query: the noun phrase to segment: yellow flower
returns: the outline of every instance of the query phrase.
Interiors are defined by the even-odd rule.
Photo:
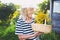
[[[39,24],[42,24],[43,22],[46,18],[46,14],[42,13],[44,12],[40,12],[36,15],[35,20],[35,22]]]
[[[13,18],[17,18],[16,17],[19,13],[19,11],[15,11],[13,15]]]

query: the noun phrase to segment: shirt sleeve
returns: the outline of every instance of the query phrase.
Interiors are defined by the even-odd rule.
[[[32,19],[32,24],[36,23],[35,22],[35,18]]]
[[[23,34],[22,23],[22,19],[18,19],[16,24],[16,28],[15,33],[16,35],[21,34]]]

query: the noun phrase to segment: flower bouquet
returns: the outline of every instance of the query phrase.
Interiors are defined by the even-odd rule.
[[[47,25],[46,23],[47,21],[45,20],[48,20],[46,14],[42,13],[41,13],[37,15],[35,19],[35,22],[37,23],[32,24],[32,28],[35,32],[36,31],[42,32],[46,34],[50,33],[52,28],[51,25]],[[44,23],[44,24],[43,25],[43,23]]]

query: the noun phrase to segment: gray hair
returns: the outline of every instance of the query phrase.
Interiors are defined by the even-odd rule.
[[[26,8],[22,8],[20,12],[19,20],[20,19],[21,19],[25,20],[26,18],[25,12],[24,12]]]
[[[19,19],[23,19],[25,22],[26,16],[26,15],[24,11],[28,8],[22,8],[20,14]],[[33,13],[32,17],[35,18],[35,15]]]

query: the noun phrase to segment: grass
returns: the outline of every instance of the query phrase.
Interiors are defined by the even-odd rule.
[[[4,27],[2,26],[0,26],[0,40],[18,40],[17,34],[16,36],[15,33],[15,24],[13,24],[4,29]]]

